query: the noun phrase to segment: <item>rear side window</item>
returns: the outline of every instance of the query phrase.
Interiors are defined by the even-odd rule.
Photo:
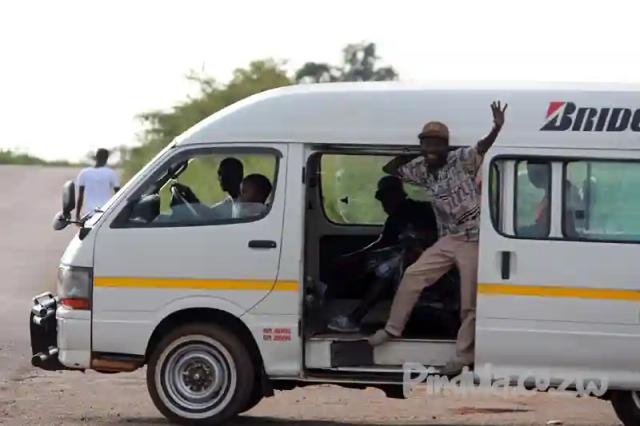
[[[640,241],[640,162],[578,160],[565,163],[564,175],[563,202],[563,232],[565,236],[579,239],[601,241]]]
[[[527,160],[516,162],[515,173],[516,191],[515,198],[515,212],[514,223],[516,236],[528,238],[544,238],[548,236],[550,231],[551,203],[551,166],[550,162]]]

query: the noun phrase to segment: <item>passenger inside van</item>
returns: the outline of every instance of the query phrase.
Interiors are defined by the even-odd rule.
[[[550,180],[551,168],[548,162],[527,161],[527,178],[535,188],[544,191],[542,198],[537,202],[534,215],[534,222],[523,226],[518,226],[517,235],[529,238],[539,238],[547,236],[549,232],[549,202]]]
[[[272,186],[268,178],[260,174],[251,174],[243,179],[240,188],[240,194],[237,202],[233,202],[232,213],[233,219],[242,219],[256,217],[263,215],[267,209],[267,202],[272,190]]]
[[[437,226],[435,216],[430,203],[414,201],[408,197],[399,178],[392,176],[384,176],[378,182],[375,197],[382,205],[383,209],[388,216],[384,224],[382,232],[374,242],[356,251],[342,256],[337,262],[338,275],[355,277],[347,271],[350,265],[357,264],[355,276],[368,275],[366,281],[370,283],[363,298],[355,309],[349,313],[336,316],[330,320],[327,326],[332,331],[348,333],[360,331],[360,323],[373,306],[386,296],[392,296],[400,279],[404,268],[415,261],[422,252],[437,240]]]
[[[535,210],[535,223],[525,226],[519,227],[517,231],[518,236],[533,238],[541,238],[545,237],[549,234],[550,224],[550,188],[551,168],[548,162],[527,161],[527,176],[531,183],[536,187],[544,191],[544,194],[538,203]],[[579,236],[576,224],[584,212],[584,204],[578,188],[569,181],[565,179],[565,187],[563,196],[565,197],[565,210],[563,229],[564,233],[568,236],[575,237]]]

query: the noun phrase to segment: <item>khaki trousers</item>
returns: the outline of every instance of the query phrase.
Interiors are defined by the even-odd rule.
[[[407,321],[423,289],[432,285],[443,275],[455,265],[459,269],[460,279],[460,308],[461,326],[458,332],[456,347],[459,360],[466,364],[473,363],[474,357],[475,324],[477,287],[478,242],[468,240],[465,234],[460,235],[448,235],[441,238],[421,255],[417,261],[406,269],[392,304],[389,318],[385,328],[388,333],[395,336],[401,336]]]

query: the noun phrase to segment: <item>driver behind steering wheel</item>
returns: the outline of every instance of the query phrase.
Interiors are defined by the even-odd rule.
[[[218,181],[222,190],[226,193],[226,197],[221,201],[209,207],[203,206],[197,196],[188,186],[178,183],[173,184],[180,197],[172,196],[170,205],[174,213],[180,212],[182,203],[187,202],[193,208],[199,217],[213,218],[218,219],[227,219],[232,218],[233,206],[240,195],[240,186],[244,176],[244,168],[242,162],[236,158],[232,157],[228,157],[221,161],[217,171]]]

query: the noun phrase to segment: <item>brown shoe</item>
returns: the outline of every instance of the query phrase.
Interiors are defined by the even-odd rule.
[[[444,366],[438,370],[438,374],[448,376],[456,376],[462,373],[463,369],[466,367],[471,371],[473,368],[473,366],[464,363],[458,360],[453,360],[455,361],[450,361]]]
[[[370,345],[374,347],[379,346],[387,342],[393,338],[394,337],[390,334],[384,329],[381,329],[377,331],[367,339]]]

